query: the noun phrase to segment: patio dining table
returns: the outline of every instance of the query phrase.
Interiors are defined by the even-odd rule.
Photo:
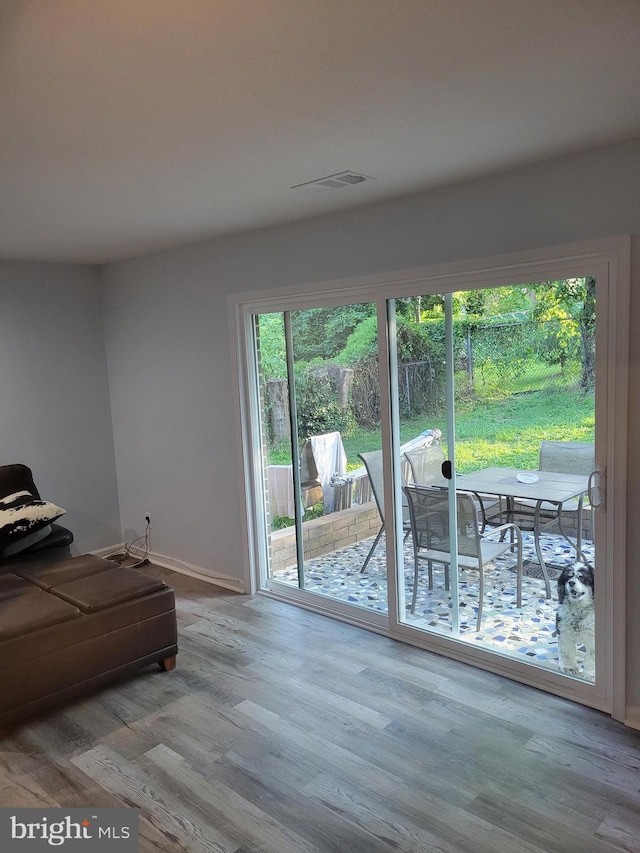
[[[578,553],[578,546],[567,535],[562,527],[561,516],[563,502],[578,499],[578,524],[582,525],[582,510],[584,498],[588,491],[588,476],[583,475],[544,471],[527,472],[512,468],[490,467],[481,470],[456,476],[456,487],[462,489],[481,494],[487,494],[506,499],[506,508],[501,512],[509,519],[527,514],[527,509],[517,504],[516,499],[528,500],[533,506],[533,533],[536,552],[545,584],[547,600],[552,597],[548,571],[544,558],[540,541],[541,527],[541,513],[544,505],[550,504],[554,507],[560,533]]]

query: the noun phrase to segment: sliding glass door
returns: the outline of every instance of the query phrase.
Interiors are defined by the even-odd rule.
[[[611,439],[620,390],[615,371],[616,340],[609,264],[588,258],[540,266],[548,275],[514,283],[510,268],[478,274],[356,287],[357,298],[345,303],[343,289],[287,300],[272,298],[247,303],[241,327],[247,361],[244,421],[251,550],[257,588],[305,606],[474,663],[603,708],[609,703],[614,639],[613,605],[620,593],[612,581],[621,534],[614,537],[604,495],[623,497],[611,473],[617,451]]]

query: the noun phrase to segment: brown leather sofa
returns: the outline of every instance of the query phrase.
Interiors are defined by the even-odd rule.
[[[64,526],[53,523],[46,537],[15,554],[0,561],[0,725],[20,720],[29,714],[85,693],[108,681],[138,668],[157,662],[164,671],[174,668],[177,650],[174,591],[161,581],[133,569],[127,569],[93,555],[71,557],[69,548],[74,535]],[[25,490],[39,501],[40,497],[30,469],[25,464],[0,465],[0,498]]]
[[[157,662],[163,670],[173,669],[178,649],[174,595],[173,590],[161,581],[135,570],[127,569],[95,556],[84,555],[59,562],[48,562],[44,559],[26,561],[0,573],[0,724],[20,720],[26,715],[85,693],[106,682],[138,668]]]

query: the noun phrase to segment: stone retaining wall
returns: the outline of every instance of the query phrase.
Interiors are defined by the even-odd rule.
[[[376,535],[381,525],[375,502],[371,501],[303,523],[304,559],[309,560],[358,542]],[[295,529],[292,527],[271,533],[270,552],[272,574],[289,567],[295,566],[297,562],[295,536]]]
[[[318,557],[376,535],[381,525],[375,502],[371,501],[303,523],[304,559],[308,560]],[[281,570],[296,566],[297,561],[295,539],[295,527],[290,527],[272,533],[270,545],[271,571],[272,575]],[[590,526],[591,516],[590,507],[585,507],[583,519],[586,537],[590,538]],[[575,537],[576,519],[569,516],[566,520],[565,531]]]

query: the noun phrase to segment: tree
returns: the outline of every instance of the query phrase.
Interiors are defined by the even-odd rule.
[[[350,334],[362,320],[376,314],[375,303],[366,303],[341,306],[298,310],[291,314],[294,354],[296,361],[328,360],[333,358],[345,345]]]
[[[581,372],[580,386],[584,391],[593,388],[595,377],[595,329],[596,313],[595,309],[596,281],[594,277],[584,277],[545,282],[534,286],[536,301],[534,312],[535,319],[548,320],[558,319],[573,322],[575,331],[580,336]],[[570,334],[571,327],[567,324],[565,335]],[[564,346],[560,337],[558,346]]]
[[[431,294],[419,296],[400,298],[396,298],[396,312],[398,317],[418,323],[422,323],[425,315],[441,314],[443,310],[444,302],[443,296],[439,294]]]
[[[264,379],[274,379],[286,377],[286,359],[283,315],[280,313],[258,314],[257,322],[261,373]]]

